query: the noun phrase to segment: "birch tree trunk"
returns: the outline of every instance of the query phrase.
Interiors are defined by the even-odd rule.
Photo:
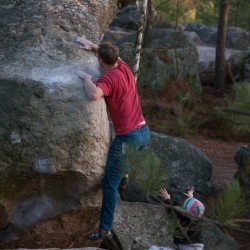
[[[137,34],[135,45],[135,53],[134,64],[132,70],[132,71],[134,75],[136,83],[137,82],[138,74],[139,76],[139,71],[140,57],[142,45],[143,39],[143,31],[146,24],[147,15],[146,17],[147,9],[147,4],[148,0],[141,0],[140,3],[140,20],[138,21]]]

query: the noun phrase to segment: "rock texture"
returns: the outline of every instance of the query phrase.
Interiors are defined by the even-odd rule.
[[[188,91],[183,95],[196,94],[198,97],[201,93],[201,87],[197,70],[198,54],[196,49],[190,39],[191,39],[189,35],[182,32],[176,32],[171,29],[158,29],[155,28],[150,30],[149,34],[147,47],[143,49],[141,53],[140,72],[137,83],[139,87],[152,87],[161,89],[166,86],[170,79],[174,79],[186,81],[188,84]],[[133,48],[136,37],[135,35],[131,35],[114,42],[118,45],[121,57],[128,62],[128,63],[132,68],[133,62]]]
[[[113,0],[96,1],[56,0],[33,1],[35,0],[17,1],[2,0],[0,4],[0,45],[0,173],[0,248],[6,248],[25,247],[29,248],[90,246],[91,242],[86,240],[90,230],[94,228],[98,222],[101,197],[100,182],[105,164],[110,140],[110,132],[105,103],[103,99],[96,102],[90,101],[83,88],[82,82],[74,73],[82,69],[93,75],[94,82],[99,77],[99,66],[94,53],[80,50],[74,38],[84,35],[89,39],[98,43],[103,33],[113,19],[117,11],[117,7]]]
[[[249,144],[245,146],[241,146],[237,148],[235,156],[235,160],[238,166],[238,169],[235,175],[235,178],[239,179],[239,180],[241,184],[249,189],[250,189],[250,176],[249,172],[250,166],[250,144]]]
[[[206,227],[204,227],[203,232],[203,236],[204,250],[239,250],[239,246],[238,246],[236,241],[232,238],[226,234],[222,232],[219,228],[213,225]]]
[[[237,27],[232,26],[227,28],[226,33],[226,45],[225,43],[226,48],[229,48],[237,50],[244,50],[250,45],[249,40],[249,34],[250,33],[245,30],[238,27]],[[197,34],[204,43],[205,44],[209,46],[216,46],[217,32],[217,27],[210,25],[211,26],[206,26],[202,24],[196,23],[190,23],[186,26],[185,31],[191,31],[197,33]]]
[[[168,234],[168,220],[164,205],[145,204],[138,202],[118,202],[115,213],[115,217],[114,221],[113,232],[115,236],[113,240],[109,241],[103,241],[100,246],[108,250],[148,250],[152,245],[156,244],[165,246],[166,245],[174,247],[172,242],[173,240],[172,236]]]
[[[250,82],[250,51],[247,55],[245,65],[245,80],[246,82]]]
[[[182,188],[193,187],[195,188],[194,197],[200,199],[203,197],[211,195],[214,191],[214,185],[212,179],[212,163],[201,151],[186,140],[181,139],[157,133],[151,131],[151,139],[148,148],[153,151],[160,160],[162,172],[164,174],[169,174],[170,178],[168,182],[166,182],[165,186],[168,190],[174,203],[182,204],[186,198],[182,193]],[[132,180],[130,180],[129,184],[125,190],[121,194],[122,200],[133,202],[147,202],[145,192],[139,189],[138,185]]]

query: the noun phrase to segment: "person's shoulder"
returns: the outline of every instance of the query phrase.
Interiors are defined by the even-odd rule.
[[[121,66],[125,65],[128,66],[126,62],[122,59],[119,57],[117,63],[118,61],[118,65]]]

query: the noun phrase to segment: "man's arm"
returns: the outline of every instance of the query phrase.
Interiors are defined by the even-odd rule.
[[[104,94],[101,88],[97,87],[93,82],[92,80],[92,76],[90,75],[89,75],[83,71],[78,71],[77,74],[84,82],[85,89],[87,93],[91,100],[96,101],[100,99]]]
[[[97,51],[99,46],[88,40],[83,36],[84,37],[79,37],[75,39],[75,41],[80,43],[82,45],[84,46],[80,46],[81,49],[88,50],[93,50]]]
[[[100,99],[104,94],[101,88],[98,87],[93,83],[91,74],[89,75],[83,71],[80,71],[76,73],[84,82],[85,89],[87,93],[91,100],[96,101]],[[98,45],[88,40],[83,36],[84,37],[79,37],[74,40],[84,46],[80,46],[81,49],[88,50],[92,50],[97,51],[98,49]]]

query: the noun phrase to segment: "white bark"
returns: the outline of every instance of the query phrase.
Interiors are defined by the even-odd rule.
[[[143,39],[143,31],[146,24],[146,22],[147,2],[149,1],[145,0],[141,0],[140,3],[140,12],[141,16],[139,21],[138,22],[137,32],[137,36],[135,44],[135,52],[134,65],[132,69],[133,75],[134,73],[135,80],[137,83],[137,79],[139,74],[139,70],[140,58],[141,50]]]

